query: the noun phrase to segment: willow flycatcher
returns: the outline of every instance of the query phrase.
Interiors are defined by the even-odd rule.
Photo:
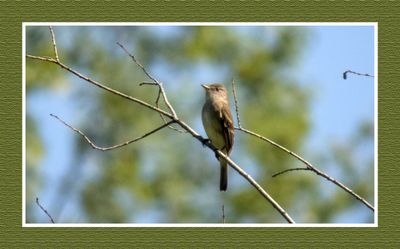
[[[231,152],[234,140],[234,126],[231,112],[230,111],[228,96],[226,88],[221,84],[211,84],[209,85],[201,85],[205,90],[205,102],[202,109],[202,120],[204,128],[212,145],[228,156]],[[226,160],[220,157],[219,159],[221,171],[220,176],[220,191],[227,191],[228,173],[228,168]]]

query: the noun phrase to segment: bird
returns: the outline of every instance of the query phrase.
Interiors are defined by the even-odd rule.
[[[229,100],[226,88],[223,84],[208,84],[210,85],[203,84],[202,86],[205,91],[205,102],[202,109],[202,122],[208,138],[213,146],[228,156],[232,149],[234,141],[234,126],[229,104]],[[220,163],[220,191],[226,191],[228,184],[228,169],[227,162],[224,158],[216,156]]]

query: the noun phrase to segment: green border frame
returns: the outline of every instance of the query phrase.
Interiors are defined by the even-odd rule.
[[[211,247],[252,248],[256,247],[301,248],[329,247],[350,248],[358,247],[367,248],[394,248],[400,245],[400,216],[398,211],[400,207],[398,195],[400,173],[394,168],[399,166],[396,158],[400,132],[395,123],[400,119],[399,98],[396,90],[400,90],[398,81],[399,49],[400,2],[386,1],[345,1],[335,0],[327,1],[295,0],[279,1],[275,0],[265,1],[187,1],[177,0],[155,1],[55,1],[2,1],[0,3],[0,61],[1,65],[0,82],[0,142],[0,189],[2,196],[0,200],[0,248],[39,247],[106,247],[117,248],[125,246],[134,247],[157,247],[168,248],[195,247],[202,248]],[[68,22],[166,22],[301,22],[378,22],[378,66],[379,70],[378,91],[378,179],[379,214],[377,228],[254,228],[61,228],[32,228],[22,227],[22,191],[21,187],[22,173],[22,50],[22,22],[62,22]]]

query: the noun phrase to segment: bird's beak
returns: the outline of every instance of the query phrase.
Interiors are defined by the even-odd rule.
[[[201,86],[206,90],[208,90],[210,87],[208,85],[202,84]]]

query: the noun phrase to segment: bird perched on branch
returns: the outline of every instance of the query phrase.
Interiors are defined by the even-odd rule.
[[[228,96],[226,88],[221,84],[211,84],[209,85],[201,85],[205,90],[205,102],[202,109],[202,120],[204,128],[212,145],[228,156],[231,152],[234,140],[234,126],[231,112],[230,110]],[[226,191],[228,182],[228,168],[226,160],[220,157],[219,159],[220,165],[220,191]]]

